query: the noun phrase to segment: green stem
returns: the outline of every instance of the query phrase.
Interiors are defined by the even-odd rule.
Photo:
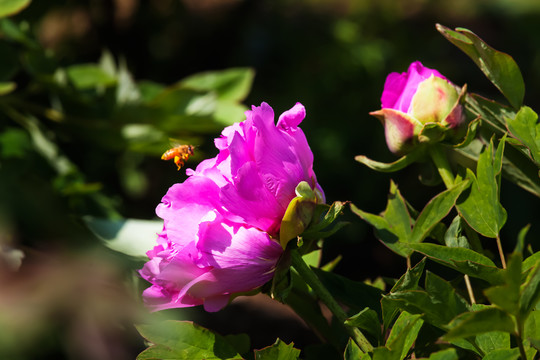
[[[430,147],[429,152],[430,155],[435,164],[442,179],[447,188],[453,187],[454,183],[454,177],[446,156],[443,150],[442,146],[437,144]]]
[[[348,317],[345,312],[336,301],[311,269],[304,261],[297,249],[293,249],[291,252],[292,265],[304,280],[314,291],[320,299],[329,309],[340,323],[343,324],[349,334],[362,351],[367,353],[373,351],[373,347],[358,328],[345,324]]]

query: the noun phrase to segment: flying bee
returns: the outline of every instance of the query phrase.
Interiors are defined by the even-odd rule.
[[[178,170],[180,170],[190,156],[192,156],[194,152],[194,146],[190,145],[178,145],[166,151],[161,157],[162,160],[170,160],[172,159],[177,166]]]

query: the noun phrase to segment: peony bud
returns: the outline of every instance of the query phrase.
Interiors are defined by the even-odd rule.
[[[381,99],[382,109],[369,113],[380,119],[384,126],[387,144],[390,150],[395,153],[406,153],[410,151],[419,143],[426,142],[430,143],[440,141],[445,137],[447,130],[451,129],[455,132],[465,120],[462,106],[460,102],[464,92],[460,93],[458,88],[450,82],[436,70],[425,67],[417,60],[410,65],[407,73],[391,73],[387,77]],[[428,128],[431,131],[423,131]]]

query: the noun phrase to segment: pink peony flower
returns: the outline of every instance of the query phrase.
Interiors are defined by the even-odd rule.
[[[390,150],[395,153],[404,153],[410,151],[418,142],[419,136],[424,129],[426,124],[437,123],[447,129],[457,129],[465,120],[460,100],[461,96],[457,88],[436,70],[425,67],[417,61],[412,63],[406,73],[392,73],[387,76],[380,104],[383,109],[370,113],[380,119],[384,126],[387,144]],[[425,139],[430,142],[434,139]],[[436,141],[442,140],[439,137]]]
[[[318,193],[320,202],[325,203],[323,191],[317,182],[313,167],[313,155],[303,132],[298,126],[305,117],[305,107],[299,103],[279,117],[277,126],[274,122],[274,113],[271,107],[263,102],[260,107],[253,106],[251,111],[246,112],[246,120],[223,129],[221,137],[215,140],[215,145],[220,151],[216,157],[201,162],[195,171],[188,169],[188,175],[199,175],[208,177],[221,187],[220,200],[223,207],[229,211],[230,218],[258,228],[273,236],[277,236],[283,215],[292,199],[296,196],[295,189],[300,182],[305,181]]]
[[[296,197],[295,190],[298,184],[303,181],[307,182],[318,196],[317,201],[324,201],[324,196],[313,171],[313,156],[302,131],[298,126],[305,116],[304,106],[298,104],[280,116],[278,123],[274,125],[274,113],[269,105],[262,103],[260,107],[254,107],[246,113],[247,119],[224,129],[220,138],[214,141],[220,153],[214,158],[202,161],[196,169],[187,171],[189,177],[185,182],[173,185],[155,211],[164,221],[163,231],[158,235],[157,246],[146,253],[150,259],[140,271],[141,276],[152,284],[143,294],[144,303],[152,310],[193,306],[203,304],[207,311],[218,311],[226,305],[233,294],[254,290],[272,279],[276,265],[283,251],[278,238],[281,221],[290,202]]]

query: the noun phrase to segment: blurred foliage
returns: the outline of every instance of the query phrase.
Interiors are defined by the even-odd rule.
[[[168,187],[185,177],[172,163],[159,161],[159,155],[176,141],[196,146],[195,157],[187,161],[187,168],[213,153],[212,140],[225,125],[241,120],[244,106],[267,101],[279,114],[300,100],[307,108],[307,118],[302,126],[315,153],[315,170],[329,200],[351,200],[362,209],[378,213],[389,186],[387,177],[355,163],[354,155],[365,154],[389,162],[395,160],[384,144],[382,126],[367,113],[380,107],[379,98],[387,72],[404,71],[409,63],[417,59],[440,72],[457,84],[467,83],[469,91],[504,101],[465,55],[445,41],[434,28],[435,23],[469,28],[494,47],[512,55],[521,68],[527,89],[524,103],[536,109],[540,95],[540,6],[536,0],[377,1],[353,0],[250,1],[246,0],[125,0],[103,1],[82,0],[0,1],[0,278],[5,287],[0,295],[0,329],[10,328],[0,334],[0,357],[14,359],[48,358],[132,359],[144,346],[129,324],[142,311],[137,303],[132,313],[123,295],[107,296],[111,288],[127,294],[137,282],[121,283],[141,263],[110,253],[81,222],[81,215],[120,220],[127,218],[153,219],[155,207]],[[370,227],[356,220],[325,244],[322,263],[344,253],[336,271],[358,281],[377,276],[394,277],[404,269],[406,262],[377,242]],[[540,218],[540,209],[522,206],[529,195],[507,183],[501,201],[509,214],[502,237]],[[442,189],[419,192],[415,167],[393,176],[407,200],[418,208]],[[91,353],[77,331],[94,336],[101,352]],[[98,342],[108,336],[123,336],[126,341]],[[259,348],[272,342],[252,338],[252,345]],[[85,297],[76,286],[82,286],[97,299]],[[538,238],[538,228],[532,228],[529,237]],[[202,324],[212,324],[212,319],[204,318]]]

